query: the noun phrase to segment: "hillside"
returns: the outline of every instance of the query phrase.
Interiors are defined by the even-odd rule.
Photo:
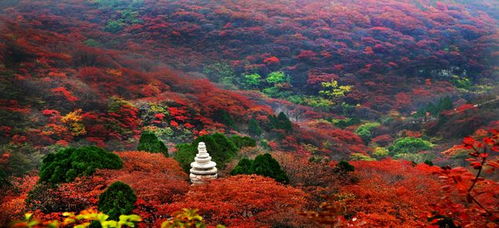
[[[1,225],[31,212],[44,221],[63,219],[62,213],[98,209],[99,196],[117,180],[131,186],[137,198],[132,212],[143,219],[139,226],[159,226],[184,208],[198,209],[206,224],[242,227],[315,227],[323,225],[354,226],[460,226],[483,227],[497,225],[497,158],[499,119],[498,109],[499,5],[496,1],[372,0],[275,0],[271,1],[249,0],[194,1],[190,0],[7,0],[0,3],[0,139]],[[120,157],[124,167],[112,168],[79,161],[57,161],[70,171],[53,171],[51,178],[44,179],[53,155],[59,153],[75,154],[87,146],[96,146]],[[218,180],[202,186],[190,186],[188,180],[189,165],[201,140],[211,141],[207,148],[219,166]],[[275,165],[270,162],[257,169],[248,164],[258,163],[268,152],[285,174],[287,182],[261,170]],[[141,138],[147,132],[164,144],[158,151],[150,151]],[[45,202],[41,207],[32,202]]]

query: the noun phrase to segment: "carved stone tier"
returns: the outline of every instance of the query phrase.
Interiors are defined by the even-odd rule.
[[[215,162],[211,161],[211,157],[206,150],[206,146],[204,142],[200,142],[198,145],[198,153],[196,154],[195,161],[191,163],[190,176],[191,182],[194,184],[199,184],[204,183],[204,180],[209,179],[217,179],[217,170]]]

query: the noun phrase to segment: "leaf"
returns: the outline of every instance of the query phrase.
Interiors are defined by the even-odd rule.
[[[474,139],[471,137],[465,137],[463,140],[463,144],[468,145],[472,145],[476,142],[475,139]]]

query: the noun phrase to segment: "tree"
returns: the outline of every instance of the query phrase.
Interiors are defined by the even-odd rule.
[[[258,123],[256,119],[253,118],[249,120],[248,127],[248,132],[251,136],[256,137],[260,137],[262,133],[262,130]]]
[[[369,122],[361,125],[356,129],[355,133],[361,137],[365,143],[369,143],[369,142],[373,136],[373,129],[380,126],[380,123],[376,122]]]
[[[207,184],[203,185],[193,186],[190,191],[186,194],[184,200],[168,205],[166,212],[170,214],[183,208],[195,208],[199,209],[199,214],[205,218],[207,224],[223,224],[229,227],[255,227],[270,226],[276,224],[280,224],[285,227],[301,227],[306,225],[308,221],[304,220],[298,213],[303,209],[306,203],[306,195],[302,190],[288,186],[283,185],[270,178],[254,175],[239,175],[226,178],[214,180]]]
[[[230,140],[236,145],[238,149],[240,149],[244,147],[255,147],[256,145],[256,141],[253,139],[249,137],[245,136],[234,135],[230,137]]]
[[[261,82],[261,77],[259,74],[255,73],[251,74],[245,74],[244,77],[244,86],[247,88],[257,88],[260,86]]]
[[[280,112],[277,117],[272,115],[269,116],[268,119],[269,117],[271,127],[275,129],[282,129],[286,131],[287,132],[291,132],[292,130],[292,123],[286,115],[282,112]]]
[[[284,72],[280,71],[276,72],[271,72],[271,73],[267,75],[266,81],[271,84],[275,84],[287,82],[289,80],[287,76],[286,76]]]
[[[142,151],[144,151],[156,153],[162,153],[165,157],[169,156],[167,147],[165,145],[154,133],[155,132],[147,131],[143,131],[139,141],[139,146],[138,144],[137,150]]]
[[[123,165],[122,160],[115,154],[98,147],[92,146],[84,146],[86,147],[73,148],[73,147],[62,149],[55,153],[49,154],[42,160],[42,165],[40,171],[40,182],[58,183],[74,181],[75,177],[92,175],[96,169],[120,169]]]
[[[123,182],[117,181],[110,185],[99,197],[99,201],[98,206],[99,210],[110,216],[110,218],[115,220],[119,218],[120,215],[130,214],[135,207],[134,205],[137,199],[136,195],[131,187]]]
[[[231,172],[232,175],[245,174],[255,174],[272,178],[279,182],[288,184],[289,180],[286,173],[282,169],[279,163],[268,153],[261,155],[259,155],[253,160],[246,158],[241,159],[235,168]]]
[[[402,138],[400,138],[394,141],[392,145],[388,147],[388,149],[392,155],[402,154],[415,153],[422,151],[431,149],[434,145],[430,142],[420,138],[406,137]]]

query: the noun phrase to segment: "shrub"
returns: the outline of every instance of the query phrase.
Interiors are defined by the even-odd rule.
[[[165,156],[168,157],[168,150],[164,143],[160,140],[158,138],[153,132],[148,131],[144,131],[141,136],[137,150],[141,151],[145,151],[155,153],[161,153]]]
[[[286,131],[287,132],[291,132],[292,130],[292,123],[286,115],[282,112],[280,112],[277,117],[272,115],[269,116],[268,119],[269,117],[271,127],[275,129],[282,129]]]
[[[381,125],[379,124],[381,123],[373,122],[368,122],[370,123],[365,123],[361,125],[356,129],[355,133],[361,137],[363,139],[365,143],[368,143],[371,139],[373,135],[372,132],[373,129]]]
[[[190,167],[190,163],[194,161],[195,156],[197,152],[197,149],[190,144],[186,143],[188,144],[177,144],[176,147],[176,151],[174,155],[174,159],[179,162],[179,163],[184,170],[184,171],[189,172]]]
[[[334,170],[336,173],[343,174],[347,174],[347,173],[355,171],[355,167],[346,161],[341,161],[335,166]]]
[[[238,149],[240,149],[244,147],[254,147],[256,146],[256,142],[255,140],[251,138],[246,136],[241,136],[235,135],[230,137],[231,141],[236,145]]]
[[[351,160],[368,161],[374,161],[377,160],[367,155],[360,153],[352,153],[351,156]]]
[[[40,174],[40,182],[58,183],[65,182],[72,182],[76,177],[92,175],[96,169],[102,168],[113,169],[120,169],[123,165],[122,160],[115,154],[95,146],[84,146],[86,147],[74,148],[72,147],[59,150],[57,153],[49,154],[43,159]]]
[[[390,154],[394,155],[401,154],[405,154],[416,153],[425,150],[431,149],[433,146],[433,144],[423,139],[419,138],[407,137],[403,137],[405,138],[400,138],[396,140],[395,141],[389,148]]]
[[[232,175],[243,174],[255,174],[263,176],[272,178],[282,183],[289,183],[289,180],[286,173],[282,169],[278,162],[268,153],[261,155],[259,155],[253,160],[246,158],[241,159],[238,164],[231,172]]]
[[[262,130],[259,125],[256,119],[252,118],[254,119],[250,119],[248,125],[248,132],[251,136],[256,137],[260,137],[262,133]]]
[[[120,215],[125,215],[130,213],[135,207],[134,205],[137,199],[136,195],[131,187],[123,182],[117,181],[110,185],[99,197],[98,209],[103,212],[109,215],[111,219],[118,219]]]

